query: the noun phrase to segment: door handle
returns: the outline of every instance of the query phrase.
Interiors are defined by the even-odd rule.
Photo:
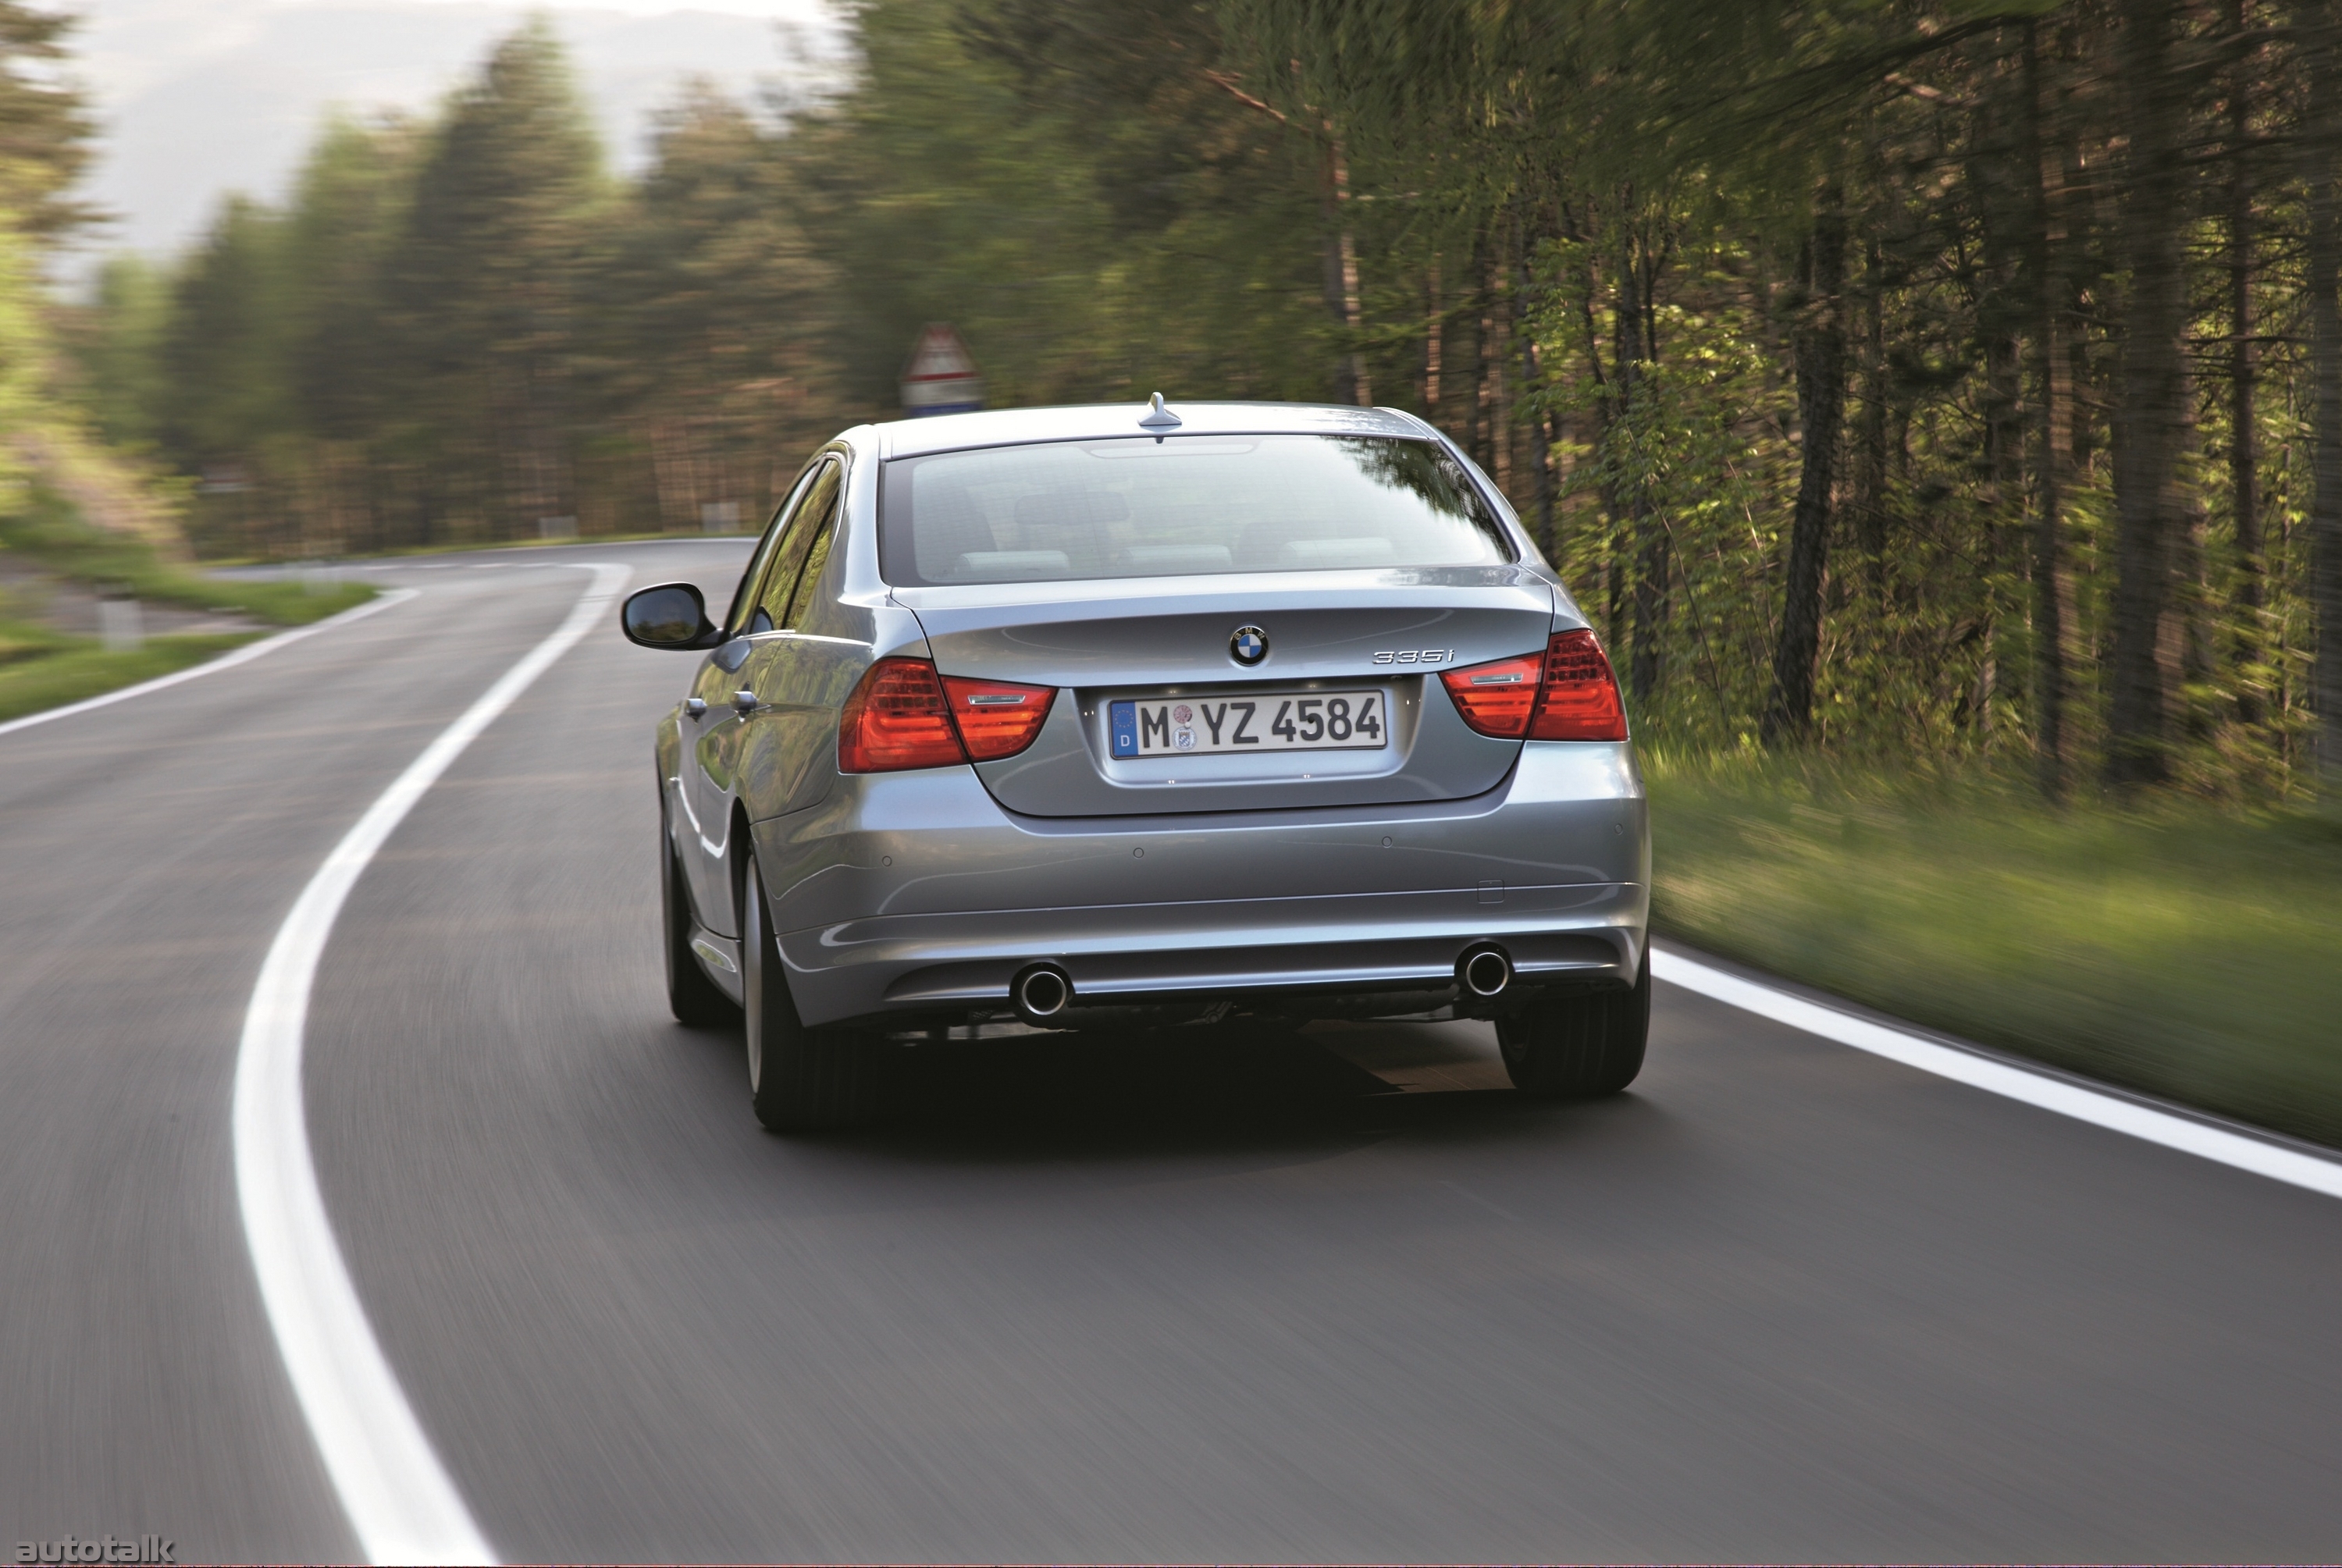
[[[736,710],[744,714],[753,713],[759,704],[755,692],[747,690],[740,690],[734,693],[733,703]]]
[[[696,719],[704,715],[707,705],[705,700],[696,695],[686,698],[684,706],[688,715]]]

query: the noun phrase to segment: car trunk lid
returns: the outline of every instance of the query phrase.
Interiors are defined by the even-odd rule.
[[[1041,735],[1020,755],[976,765],[988,790],[1008,810],[1041,816],[1102,816],[1424,802],[1466,797],[1496,786],[1518,757],[1521,742],[1478,735],[1465,726],[1437,677],[1445,670],[1541,651],[1554,624],[1555,592],[1542,576],[1514,565],[1260,574],[896,589],[896,597],[919,616],[941,674],[1060,688]],[[1115,740],[1116,702],[1132,703],[1148,726],[1145,748]],[[1231,743],[1247,702],[1257,749]],[[1379,745],[1338,731],[1351,720],[1383,730]],[[1177,714],[1196,750],[1166,750]],[[1323,750],[1302,744],[1314,713]],[[1348,714],[1323,726],[1332,698]],[[1290,738],[1265,734],[1278,723],[1294,727]]]

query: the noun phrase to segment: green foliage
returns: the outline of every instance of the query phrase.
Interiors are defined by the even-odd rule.
[[[2237,801],[2299,794],[2314,701],[2307,199],[2325,130],[2283,158],[2268,149],[2317,125],[2315,38],[2257,0],[2237,19],[2140,0],[2118,6],[1840,0],[1783,9],[1695,1],[862,0],[852,75],[825,98],[760,113],[698,85],[667,109],[642,177],[607,178],[549,30],[518,32],[425,124],[331,122],[283,213],[231,203],[206,241],[172,268],[160,326],[150,277],[116,267],[70,340],[103,428],[205,479],[193,525],[205,548],[276,556],[532,537],[541,518],[575,516],[587,534],[754,524],[814,442],[848,422],[893,414],[901,357],[925,323],[953,322],[973,346],[996,405],[1146,396],[1355,399],[1410,408],[1446,428],[1512,496],[1614,651],[1644,734],[1675,746],[1742,749],[1779,699],[1783,627],[1819,625],[1810,721],[1789,731],[1843,756],[2029,758],[2054,743],[2045,779],[2081,778],[2109,747],[2116,645],[2167,690],[2162,759],[2184,787]],[[2187,324],[2198,409],[2142,556],[2117,519],[2147,504],[2113,461],[2115,431],[2150,378],[2136,372],[2128,104],[2206,155],[2184,209]],[[2254,215],[2243,262],[2263,356],[2256,407],[2259,540],[2235,517],[2224,464],[2228,188]],[[2167,92],[2128,93],[2116,59],[2139,17],[2177,30]],[[1792,604],[1784,569],[1801,514],[1825,569]],[[2048,582],[2034,569],[2048,481],[2058,490]]]
[[[60,66],[66,55],[66,38],[80,18],[17,0],[0,0],[0,210],[11,214],[17,228],[44,246],[55,244],[89,221],[93,214],[69,194],[89,161],[95,127],[81,89]]]
[[[1120,1],[1084,11],[1020,0],[981,11],[952,0],[875,0],[859,14],[865,49],[853,87],[773,124],[698,84],[658,118],[652,166],[624,186],[606,179],[555,39],[539,25],[509,37],[431,124],[328,122],[282,213],[237,198],[170,275],[159,328],[133,305],[146,275],[120,264],[73,325],[79,376],[118,439],[153,435],[176,469],[201,481],[192,526],[200,547],[235,554],[291,555],[530,537],[541,518],[575,516],[587,534],[698,527],[706,515],[752,525],[792,478],[800,454],[843,423],[895,413],[896,367],[926,321],[952,320],[975,346],[996,404],[1172,395],[1320,395],[1342,345],[1324,309],[1316,142],[1214,78],[1220,36],[1213,13]]]
[[[170,318],[159,349],[165,392],[157,420],[164,445],[196,472],[225,469],[248,460],[266,440],[289,427],[295,406],[292,389],[281,373],[288,324],[277,306],[285,295],[281,219],[245,199],[230,200],[208,236],[176,280]]]
[[[384,291],[398,352],[390,374],[420,444],[434,455],[426,472],[431,501],[459,515],[525,520],[575,514],[575,400],[572,372],[588,243],[606,196],[598,146],[558,43],[541,18],[500,44],[479,76],[453,97],[416,170],[405,223],[384,271]]]
[[[1308,140],[1213,81],[1218,40],[1209,10],[1118,1],[1084,8],[1018,3],[984,10],[946,0],[877,0],[860,12],[864,73],[855,90],[802,119],[780,149],[809,192],[808,217],[843,289],[836,355],[857,409],[892,414],[896,368],[924,322],[954,321],[983,364],[993,402],[1008,405],[1107,398],[1321,395],[1326,384]]]
[[[1675,601],[1679,624],[1659,665],[1663,679],[1642,697],[1636,717],[1644,731],[1706,747],[1738,748],[1755,743],[1777,605],[1774,574],[1781,518],[1774,499],[1795,478],[1777,433],[1794,407],[1754,342],[1746,308],[1721,295],[1706,314],[1671,302],[1651,312],[1666,357],[1636,362],[1629,393],[1616,375],[1597,382],[1584,360],[1552,355],[1538,405],[1591,438],[1556,444],[1563,508],[1553,558],[1613,647],[1632,645],[1631,604],[1648,566],[1631,531],[1635,522],[1657,530],[1668,546],[1654,589]],[[1549,295],[1531,318],[1538,338],[1565,345],[1579,333],[1568,315],[1584,304]],[[1560,241],[1546,264],[1564,276],[1583,273],[1584,244]]]
[[[286,292],[276,303],[286,317],[283,358],[269,368],[291,388],[295,405],[295,429],[321,443],[361,441],[396,405],[390,365],[380,351],[385,336],[385,266],[405,220],[419,139],[411,126],[396,119],[365,123],[338,115],[328,119],[298,177],[286,223],[279,236]]]
[[[45,414],[48,344],[41,317],[41,297],[28,245],[10,225],[7,211],[0,208],[0,434],[19,431],[39,421]],[[24,466],[23,453],[0,444],[0,483],[16,480]]]
[[[106,440],[123,448],[150,448],[160,436],[159,416],[169,396],[170,384],[161,358],[162,344],[173,313],[170,282],[164,270],[139,256],[125,255],[110,258],[98,272],[88,307],[66,318],[64,342],[70,359],[70,392]]]
[[[578,357],[579,395],[600,474],[650,464],[649,494],[633,519],[613,519],[614,527],[698,526],[702,504],[733,504],[761,514],[771,484],[789,482],[796,456],[831,432],[816,426],[835,413],[837,378],[818,343],[836,272],[806,233],[796,197],[761,127],[744,107],[696,83],[657,118],[654,165],[608,215],[582,295],[586,319]]]

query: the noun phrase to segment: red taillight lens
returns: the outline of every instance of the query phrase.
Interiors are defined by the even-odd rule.
[[[1593,631],[1586,628],[1555,634],[1549,641],[1545,659],[1541,691],[1527,738],[1545,740],[1624,741],[1628,735],[1626,715],[1612,668]]]
[[[1581,629],[1554,634],[1543,656],[1526,655],[1446,672],[1442,677],[1466,724],[1478,733],[1498,738],[1586,741],[1627,739],[1627,729],[1621,699],[1608,662],[1592,630]]]
[[[1532,654],[1445,672],[1442,678],[1465,724],[1479,734],[1500,738],[1522,738],[1526,731],[1537,699],[1542,660]]]
[[[1056,688],[954,677],[941,677],[952,717],[972,761],[980,762],[1014,756],[1032,744],[1050,712]]]
[[[954,727],[944,691],[934,666],[925,660],[886,657],[871,665],[849,696],[841,714],[838,746],[839,771],[855,774],[933,767],[965,762],[967,758]]]

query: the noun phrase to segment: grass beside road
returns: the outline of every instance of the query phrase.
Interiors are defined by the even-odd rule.
[[[375,589],[363,584],[231,581],[208,577],[177,565],[138,539],[95,528],[54,494],[35,490],[21,510],[0,515],[0,558],[31,567],[36,577],[126,594],[144,602],[235,614],[269,626],[302,625],[374,598]],[[260,631],[155,634],[133,650],[107,650],[95,638],[66,634],[29,617],[38,612],[39,592],[22,595],[33,603],[0,607],[0,722],[185,669],[265,634]]]
[[[1654,924],[1686,942],[1906,1018],[2097,1077],[2297,1135],[2342,1146],[2342,823],[2298,811],[2239,812],[2178,799],[2049,807],[2017,783],[1987,775],[1926,780],[1826,771],[1817,764],[1685,762],[1646,755],[1655,846]]]
[[[176,635],[150,638],[137,651],[106,651],[93,639],[62,638],[27,654],[23,626],[0,623],[0,722],[74,702],[164,675],[212,658],[252,639],[249,635]]]
[[[143,601],[224,613],[239,613],[276,626],[306,624],[355,605],[375,595],[372,588],[362,584],[219,579],[201,574],[164,559],[144,541],[93,527],[58,496],[35,491],[22,510],[0,514],[0,549],[53,576],[90,585],[112,587]]]

